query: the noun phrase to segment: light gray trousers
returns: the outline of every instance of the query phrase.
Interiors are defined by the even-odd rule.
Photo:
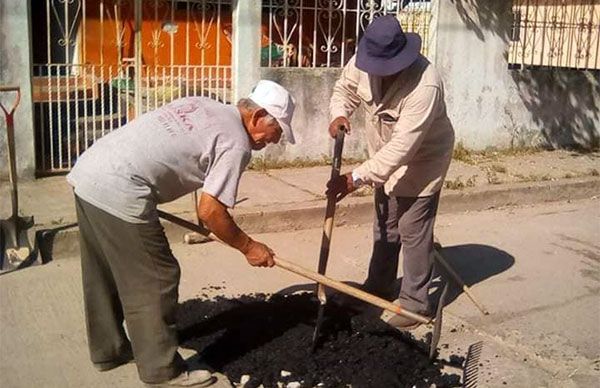
[[[143,224],[128,223],[90,204],[75,196],[76,209],[80,232],[83,290],[88,343],[92,362],[96,364],[106,363],[121,359],[132,350],[141,380],[147,383],[161,383],[178,375],[186,368],[178,351],[178,341],[175,321],[178,302],[178,288],[180,277],[180,268],[171,251],[163,229],[159,221]],[[123,319],[127,323],[128,338],[123,327]]]
[[[433,307],[429,297],[429,288],[434,277],[434,271],[432,259],[434,226],[439,200],[439,192],[431,196],[425,197],[393,197],[387,196],[382,188],[377,188],[375,192],[375,215],[373,232],[374,238],[373,251],[370,263],[368,277],[365,285],[367,290],[384,297],[390,297],[396,280],[399,260],[399,254],[402,248],[403,258],[403,275],[399,298],[402,305],[411,311],[431,315]]]

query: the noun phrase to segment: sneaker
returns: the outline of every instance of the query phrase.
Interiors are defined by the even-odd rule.
[[[382,317],[382,320],[391,326],[398,330],[403,331],[410,331],[415,329],[423,324],[419,321],[414,320],[401,315],[393,314],[390,318],[386,318]]]
[[[206,370],[197,369],[199,370],[192,370],[183,372],[178,376],[168,381],[162,383],[154,384],[147,384],[147,386],[152,387],[191,387],[196,388],[207,387],[213,384],[217,381],[216,377],[212,375],[212,373]]]
[[[384,311],[380,317],[381,320],[396,329],[402,331],[410,331],[415,329],[421,326],[421,322],[404,316],[392,313],[388,311]],[[433,318],[433,314],[431,312],[413,311],[422,315],[427,318]],[[393,303],[398,305],[402,303],[397,299]]]

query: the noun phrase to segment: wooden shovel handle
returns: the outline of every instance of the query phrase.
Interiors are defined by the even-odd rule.
[[[336,201],[334,197],[330,196],[327,199],[325,218],[322,235],[320,252],[318,266],[317,270],[319,274],[325,274],[328,261],[333,230],[334,218],[336,207]],[[344,141],[346,129],[342,126],[336,137],[335,141],[330,180],[332,180],[340,176]],[[326,295],[323,283],[317,283],[317,295],[320,301],[323,306],[326,302]]]
[[[0,92],[16,92],[16,97],[11,108],[7,109],[0,101],[0,109],[4,112],[6,124],[7,142],[7,152],[9,168],[9,180],[11,184],[11,192],[12,216],[15,223],[17,223],[19,202],[18,197],[17,180],[16,153],[14,127],[14,113],[20,101],[20,88],[16,86],[0,86]]]

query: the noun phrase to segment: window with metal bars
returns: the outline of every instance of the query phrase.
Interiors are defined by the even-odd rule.
[[[551,69],[556,68],[587,69],[596,70],[600,69],[600,1],[596,0],[513,0],[513,23],[509,51],[509,67],[515,69]]]
[[[343,67],[353,54],[365,28],[376,17],[387,14],[394,14],[399,20],[404,30],[419,33],[423,39],[423,53],[427,54],[428,49],[427,45],[431,18],[431,0],[375,0],[371,1],[359,0],[263,0],[261,51],[262,66],[271,67]]]

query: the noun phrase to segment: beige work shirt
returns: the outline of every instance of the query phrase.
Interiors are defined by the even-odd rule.
[[[454,141],[454,131],[446,112],[443,84],[437,70],[425,57],[421,56],[408,68],[401,72],[388,88],[385,95],[381,95],[381,77],[371,76],[355,67],[355,57],[351,58],[343,70],[341,77],[336,83],[330,103],[330,115],[332,120],[341,116],[349,117],[362,102],[367,114],[365,128],[369,159],[353,171],[365,182],[377,186],[383,185],[386,193],[391,196],[403,196],[412,197],[432,195],[441,189],[451,160]]]

